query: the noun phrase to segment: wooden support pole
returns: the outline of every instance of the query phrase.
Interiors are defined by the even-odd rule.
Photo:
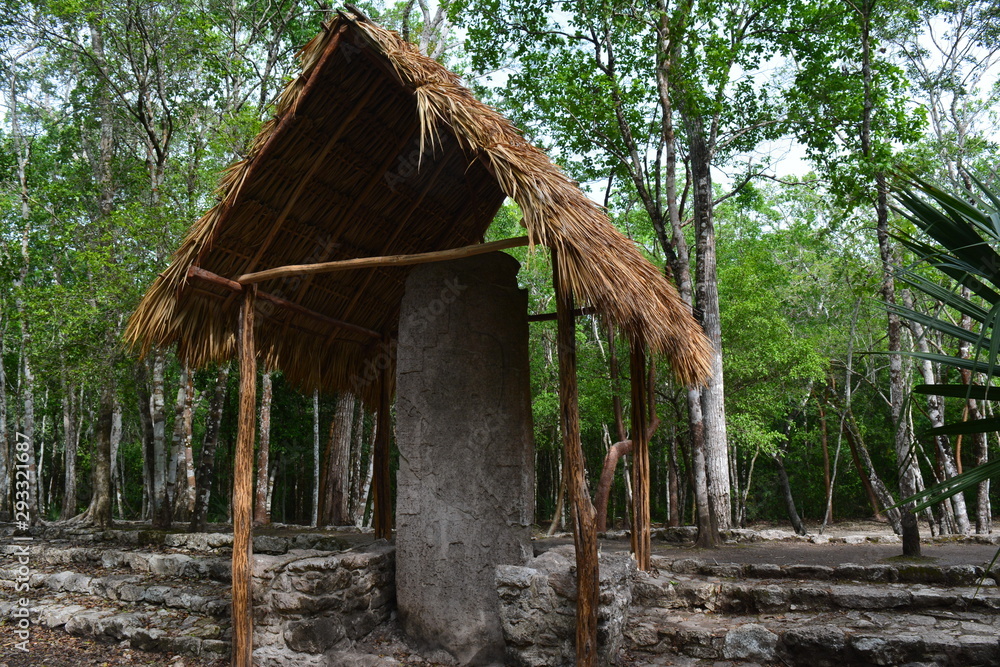
[[[560,415],[566,458],[568,492],[572,509],[574,542],[576,555],[577,579],[576,667],[597,667],[597,620],[599,601],[599,573],[596,513],[587,488],[579,426],[578,392],[576,370],[576,335],[573,312],[573,296],[568,286],[561,281],[556,250],[552,248],[553,280],[557,303]]]
[[[647,572],[650,568],[651,543],[650,518],[649,434],[647,430],[647,382],[645,352],[643,342],[631,341],[630,367],[631,371],[631,417],[633,444],[633,500],[631,544],[639,569]]]
[[[387,369],[382,369],[380,375],[380,386],[379,403],[376,418],[376,435],[374,447],[374,509],[374,529],[376,538],[392,539],[391,483],[389,459],[389,450],[391,431],[389,378]]]
[[[301,265],[290,265],[242,275],[237,279],[240,284],[250,284],[290,276],[309,275],[368,268],[375,268],[391,266],[402,266],[450,260],[516,247],[528,245],[529,241],[527,236],[445,250],[413,254],[358,258],[352,259]]]
[[[234,468],[233,511],[232,592],[232,664],[236,667],[252,667],[253,636],[250,558],[252,554],[251,527],[251,511],[253,491],[253,455],[255,432],[256,382],[256,352],[254,338],[255,289],[244,290],[240,311],[239,328],[239,369],[240,373],[238,427]]]

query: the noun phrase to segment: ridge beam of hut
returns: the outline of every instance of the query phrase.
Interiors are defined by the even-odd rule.
[[[557,303],[560,417],[569,479],[567,485],[572,508],[574,541],[577,570],[576,648],[576,667],[596,667],[598,646],[597,625],[599,602],[599,571],[596,512],[587,487],[579,425],[575,319],[573,313],[573,296],[570,286],[564,283],[560,270],[557,249],[552,247],[553,283]]]
[[[379,268],[391,266],[405,266],[457,259],[495,251],[528,245],[530,241],[528,235],[514,238],[445,250],[422,253],[359,258],[311,264],[285,266],[241,275],[236,282],[242,285],[258,283],[263,281],[294,276],[311,275],[367,268]]]

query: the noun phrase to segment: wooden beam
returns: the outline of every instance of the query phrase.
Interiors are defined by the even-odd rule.
[[[388,369],[384,367],[380,372],[379,403],[376,418],[376,434],[374,448],[374,507],[373,511],[375,538],[392,539],[391,482],[389,459],[389,450],[391,430],[390,407],[390,393]]]
[[[256,382],[256,351],[254,338],[255,288],[244,291],[240,310],[238,344],[239,350],[239,401],[238,428],[234,466],[233,515],[232,588],[232,664],[236,667],[252,667],[252,650],[253,634],[250,561],[252,553],[251,509],[253,490],[253,454],[255,434]]]
[[[558,316],[558,313],[544,313],[542,314],[528,315],[527,319],[529,322],[552,321],[556,320]],[[595,314],[599,311],[594,307],[586,307],[584,308],[578,308],[573,310],[574,317]]]
[[[557,251],[552,248],[553,281],[557,304],[560,413],[568,475],[567,488],[572,509],[577,571],[576,667],[594,667],[598,664],[597,653],[597,620],[599,601],[599,567],[595,509],[591,501],[587,487],[580,433],[577,378],[576,373],[576,335],[573,311],[573,296],[568,286],[562,284]]]
[[[381,338],[381,334],[373,330],[318,313],[293,302],[259,290],[257,298],[277,305],[285,309],[308,317],[328,325],[376,339]],[[233,281],[196,266],[191,266],[188,272],[188,276],[225,288],[234,292],[242,292],[245,287],[238,282]]]
[[[242,275],[238,279],[239,284],[252,284],[274,279],[294,276],[318,274],[360,269],[393,266],[404,266],[457,259],[515,247],[528,245],[529,241],[527,236],[445,250],[414,254],[359,258],[312,264],[285,266]]]
[[[632,551],[636,558],[638,570],[649,571],[651,550],[649,454],[647,424],[647,391],[646,361],[644,345],[640,342],[630,341],[631,394],[631,416],[633,447],[633,503],[631,541]]]

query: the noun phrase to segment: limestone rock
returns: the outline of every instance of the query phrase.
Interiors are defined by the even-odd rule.
[[[574,664],[576,584],[575,579],[575,556],[572,546],[551,550],[528,562],[526,566],[498,566],[496,575],[497,589],[500,600],[500,614],[509,663],[525,667],[536,667]],[[600,607],[598,613],[599,664],[606,665],[618,664],[625,639],[624,632],[632,600],[632,581],[636,576],[635,560],[624,554],[602,554],[600,561]],[[642,641],[655,641],[655,629],[653,634]]]
[[[775,651],[778,641],[778,636],[761,625],[753,623],[748,623],[731,630],[726,634],[724,642],[723,656],[728,659],[749,659],[770,661],[775,659]]]

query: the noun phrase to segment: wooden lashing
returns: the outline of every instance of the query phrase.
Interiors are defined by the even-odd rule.
[[[552,248],[553,280],[557,306],[560,414],[566,458],[567,488],[572,509],[574,542],[576,551],[577,583],[576,667],[597,667],[597,621],[599,601],[599,572],[596,524],[596,512],[591,500],[586,482],[579,426],[578,392],[576,370],[576,335],[573,311],[573,296],[569,287],[561,282],[557,252]]]
[[[631,395],[631,419],[633,446],[633,504],[631,542],[632,550],[637,562],[638,569],[648,571],[650,567],[650,494],[649,455],[647,423],[647,403],[645,350],[642,342],[630,341]]]
[[[232,663],[234,667],[252,667],[252,615],[250,558],[252,554],[251,527],[251,514],[253,490],[253,454],[255,434],[256,380],[256,351],[254,339],[254,323],[256,288],[244,289],[240,312],[238,340],[240,374],[238,426],[234,468],[233,511],[232,592]]]
[[[390,407],[390,390],[387,367],[380,371],[380,385],[379,402],[376,419],[376,434],[374,448],[374,529],[376,538],[392,539],[392,529],[391,486],[389,452],[391,430]]]

